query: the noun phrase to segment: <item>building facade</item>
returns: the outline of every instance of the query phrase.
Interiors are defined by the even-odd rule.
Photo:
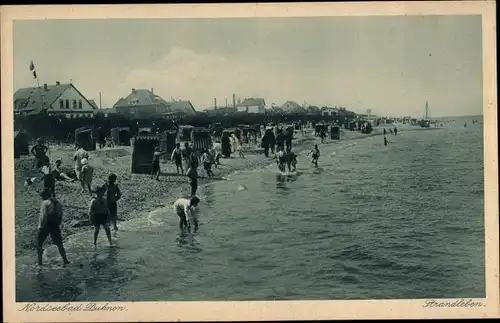
[[[240,102],[238,103],[236,107],[237,112],[243,112],[257,114],[264,114],[265,112],[265,106],[266,104],[264,99],[262,98],[247,98]]]
[[[14,115],[34,115],[45,112],[49,115],[55,115],[67,118],[92,118],[94,115],[94,107],[78,89],[72,84],[61,84],[57,81],[55,85],[49,85],[45,84],[39,88],[24,88],[17,90],[14,96]]]

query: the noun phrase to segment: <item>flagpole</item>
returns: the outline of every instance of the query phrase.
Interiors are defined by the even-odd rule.
[[[39,81],[38,75],[36,72],[36,68],[32,60],[30,63],[30,71],[32,71],[34,76],[34,77],[37,81],[38,88],[41,100],[42,111],[46,112],[45,111],[45,106],[42,92]]]

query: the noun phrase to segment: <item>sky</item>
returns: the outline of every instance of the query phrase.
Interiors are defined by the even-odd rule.
[[[154,89],[155,93],[169,101],[172,97],[191,101],[197,111],[213,106],[215,97],[219,106],[232,103],[233,92],[237,98],[263,97],[269,107],[273,103],[281,105],[290,100],[300,104],[342,106],[359,113],[364,113],[369,109],[379,116],[422,116],[428,100],[430,113],[433,117],[482,114],[482,49],[481,16],[469,15],[449,16],[394,16],[216,19],[44,20],[14,21],[14,89],[36,86],[36,82],[29,70],[29,62],[33,60],[41,84],[65,83],[70,81],[89,99],[94,99],[99,105],[99,93],[102,92],[102,108],[110,108],[121,97],[126,97],[133,89]]]

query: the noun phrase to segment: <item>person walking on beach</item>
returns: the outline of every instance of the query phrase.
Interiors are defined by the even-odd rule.
[[[386,128],[383,128],[383,134],[386,135]]]
[[[286,150],[291,150],[292,146],[292,143],[294,131],[293,129],[287,129],[285,136],[285,140]]]
[[[77,149],[73,157],[73,159],[75,162],[75,167],[74,167],[77,179],[77,180],[82,181],[81,177],[82,161],[84,159],[88,159],[89,157],[88,152],[82,148],[81,148],[79,144],[77,142],[76,147]]]
[[[113,226],[114,231],[118,231],[117,222],[117,203],[120,199],[122,195],[119,186],[116,184],[117,176],[113,173],[108,176],[108,182],[105,184],[106,188],[106,198],[110,219]]]
[[[94,192],[96,196],[92,198],[89,207],[89,219],[94,227],[94,248],[96,248],[97,243],[97,239],[100,231],[100,227],[103,226],[110,246],[112,246],[111,231],[109,227],[109,211],[107,202],[104,196],[106,189],[105,185],[94,188]]]
[[[91,185],[93,178],[94,169],[90,164],[89,166],[88,160],[85,158],[81,160],[81,162],[82,166],[80,174],[80,181],[82,189],[82,193],[86,192],[84,191],[86,187],[91,195],[92,194]]]
[[[236,136],[237,135],[233,134],[231,135],[232,141],[232,147],[234,148],[234,152],[238,152],[239,156],[239,157],[244,158],[244,155],[241,150],[241,146],[240,142]]]
[[[176,143],[176,146],[172,153],[171,158],[175,163],[177,172],[179,174],[184,174],[184,172],[182,162],[182,151],[180,147],[180,143]],[[180,169],[180,173],[179,171]]]
[[[63,243],[60,226],[62,222],[63,213],[62,206],[52,194],[51,190],[44,189],[40,195],[43,200],[41,204],[39,221],[38,225],[37,242],[37,247],[38,265],[42,266],[43,250],[43,245],[48,236],[50,235],[54,244],[58,247],[59,252],[63,260],[63,267],[70,263],[67,258],[65,249]]]
[[[212,165],[212,157],[208,149],[205,149],[205,151],[202,156],[201,159],[203,165],[206,173],[208,177],[212,177],[214,175],[211,169]]]
[[[324,129],[322,128],[320,131],[321,144],[322,143],[324,143],[326,138],[326,133]]]
[[[312,154],[312,159],[311,163],[312,163],[316,166],[314,167],[318,167],[318,161],[320,154],[320,152],[318,148],[318,145],[315,145],[313,150],[312,151],[308,153],[308,156]]]
[[[47,153],[49,152],[49,148],[45,145],[42,138],[38,138],[37,140],[37,144],[34,145],[31,150],[31,154],[35,157],[35,168],[37,169],[41,168],[46,157],[48,158]]]
[[[164,155],[167,152],[161,151],[159,146],[155,146],[153,156],[152,163],[152,167],[151,178],[153,178],[156,174],[156,180],[159,181],[159,177],[161,172],[160,165],[160,156]]]
[[[391,136],[393,133],[393,132],[392,128],[389,129]]]
[[[55,179],[52,168],[50,164],[50,160],[46,155],[42,160],[42,166],[41,170],[43,175],[44,187],[44,189],[48,190],[51,192],[52,196],[55,196]]]
[[[394,129],[394,135],[397,136],[397,133],[398,131],[396,127]]]
[[[191,189],[191,196],[195,196],[197,191],[198,185],[198,175],[197,168],[192,166],[194,166],[195,165],[191,165],[187,172],[187,177],[189,178],[189,182]]]
[[[173,204],[174,210],[180,219],[179,227],[182,231],[185,228],[191,229],[190,228],[191,223],[194,227],[195,231],[198,227],[198,217],[197,213],[195,209],[201,200],[198,197],[194,196],[190,199],[180,198],[176,200]]]

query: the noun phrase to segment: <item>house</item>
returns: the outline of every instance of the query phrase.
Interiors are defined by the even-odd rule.
[[[39,88],[22,88],[17,90],[14,95],[14,115],[35,115],[45,111],[47,114],[61,116],[67,118],[72,118],[87,117],[92,118],[94,114],[92,105],[80,91],[72,84],[61,84],[57,81],[55,85],[49,85],[45,84]]]
[[[339,114],[339,110],[336,108],[325,108],[324,110],[323,108],[321,112],[322,116],[338,116]]]
[[[237,112],[258,113],[265,113],[265,100],[262,98],[247,98],[240,102],[236,105]]]
[[[93,100],[89,100],[89,102],[94,109],[94,110],[99,109],[99,108],[95,101]]]
[[[221,116],[233,114],[237,112],[237,108],[231,106],[227,106],[225,107],[219,107],[208,109],[204,111],[207,115],[214,116]]]
[[[180,101],[182,100],[168,102],[159,96],[153,93],[153,89],[149,90],[145,89],[132,89],[131,93],[125,98],[120,98],[112,108],[116,110],[116,114],[134,118],[159,118],[157,117],[170,118],[180,116],[189,116],[196,115],[196,112],[190,101]]]
[[[102,109],[98,109],[94,110],[95,115],[96,114],[100,114],[104,116],[104,117],[108,117],[108,116],[117,114],[117,113],[115,108],[104,108]]]
[[[301,106],[295,102],[293,101],[288,101],[280,107],[284,114],[295,113],[302,113],[307,111]]]

